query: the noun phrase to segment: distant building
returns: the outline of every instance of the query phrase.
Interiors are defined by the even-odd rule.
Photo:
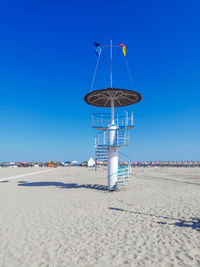
[[[91,157],[88,161],[88,167],[94,167],[95,166],[95,162]]]

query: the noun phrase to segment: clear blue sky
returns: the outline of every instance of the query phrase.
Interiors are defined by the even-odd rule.
[[[135,160],[200,160],[200,19],[199,15],[200,5],[199,0],[149,1],[130,0],[122,1],[70,1],[58,0],[24,1],[12,1],[8,0],[0,2],[0,109],[1,113],[0,148],[0,161],[7,160],[11,161],[34,160],[84,160],[94,155],[94,138],[96,131],[91,128],[91,122],[92,112],[105,112],[104,109],[88,106],[83,99],[89,91],[96,60],[93,44],[94,41],[107,44],[112,37],[114,43],[125,43],[127,48],[127,57],[131,71],[134,75],[136,90],[142,94],[143,100],[138,104],[128,107],[128,111],[134,110],[135,127],[130,133],[130,147],[120,150]],[[121,51],[115,49],[114,54],[113,81],[114,86],[131,89],[128,75],[124,70]],[[109,58],[105,52],[104,58],[97,74],[95,89],[107,87],[109,82]]]

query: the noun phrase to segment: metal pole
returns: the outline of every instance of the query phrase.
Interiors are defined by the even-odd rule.
[[[117,127],[114,120],[115,119],[114,114],[114,98],[111,98],[111,120],[110,125],[108,128],[108,136],[109,140],[108,145],[109,143],[108,152],[108,189],[109,191],[118,189],[117,188],[117,182],[118,164],[118,148],[114,146],[114,145],[116,138],[116,129]],[[112,88],[112,40],[110,40],[110,85],[111,83],[110,87]]]
[[[112,97],[111,102],[111,125],[114,124],[114,100]]]
[[[112,87],[112,38],[110,41],[110,75],[111,89]]]

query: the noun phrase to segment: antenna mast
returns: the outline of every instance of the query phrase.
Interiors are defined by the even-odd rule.
[[[112,89],[112,38],[110,41],[110,80],[111,86],[110,86]]]

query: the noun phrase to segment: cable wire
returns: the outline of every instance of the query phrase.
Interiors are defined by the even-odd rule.
[[[93,77],[90,89],[90,93],[92,91],[94,84],[95,79],[98,66],[101,54],[102,49],[101,47],[99,54],[96,65]]]
[[[132,76],[129,68],[126,56],[124,57],[127,68],[131,82],[133,90],[135,90],[135,86],[133,82]]]

